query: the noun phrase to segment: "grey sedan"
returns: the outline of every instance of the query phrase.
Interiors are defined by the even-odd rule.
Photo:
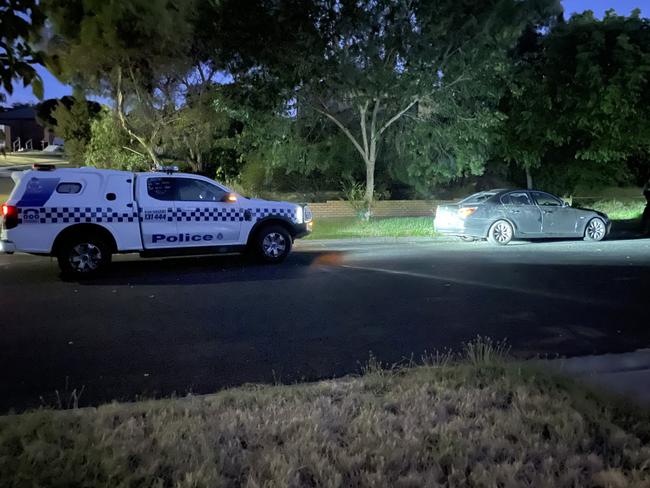
[[[559,238],[583,238],[590,241],[600,241],[607,236],[611,228],[611,223],[606,214],[592,210],[572,207],[557,196],[541,191],[533,190],[491,190],[474,194],[455,204],[438,206],[434,222],[435,230],[442,234],[458,236],[465,240],[486,239],[494,244],[505,245],[514,239]]]

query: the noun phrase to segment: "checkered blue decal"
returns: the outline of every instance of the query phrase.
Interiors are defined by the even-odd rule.
[[[76,223],[135,222],[138,216],[132,211],[126,212],[119,212],[115,211],[111,208],[71,207],[42,207],[37,209],[31,208],[25,208],[19,209],[19,223],[39,223],[43,224],[60,223]]]
[[[46,224],[69,223],[120,223],[129,222],[144,221],[147,210],[140,209],[139,215],[135,212],[118,212],[110,208],[92,207],[42,207],[38,208],[20,208],[19,223],[37,223]],[[274,215],[282,217],[295,223],[297,221],[295,208],[250,208],[246,209],[203,207],[205,208],[179,209],[167,208],[166,215],[161,220],[183,222],[232,222],[243,221],[246,213],[250,213],[252,221],[258,221],[266,217]]]
[[[296,223],[297,220],[296,211],[294,208],[252,208],[248,209],[252,216],[252,220],[258,221],[268,216],[275,215],[288,219],[292,222]]]

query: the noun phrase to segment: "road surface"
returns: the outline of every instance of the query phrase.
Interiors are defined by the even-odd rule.
[[[514,243],[504,248],[452,240],[418,240],[303,241],[284,264],[276,266],[254,265],[239,257],[199,257],[144,260],[134,256],[118,256],[108,275],[89,282],[61,282],[54,260],[22,255],[0,256],[0,411],[56,404],[57,394],[65,404],[73,389],[83,389],[80,405],[193,392],[203,393],[248,382],[289,382],[318,379],[358,372],[371,354],[386,364],[419,358],[426,352],[462,349],[462,343],[479,335],[507,341],[516,357],[567,356],[634,350],[650,346],[650,239],[587,242]]]

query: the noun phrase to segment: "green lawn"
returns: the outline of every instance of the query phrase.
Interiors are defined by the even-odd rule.
[[[401,218],[378,218],[365,221],[353,218],[315,219],[313,231],[308,239],[324,239],[366,237],[427,237],[434,236],[432,217],[405,217]]]
[[[9,153],[5,156],[0,154],[0,167],[5,166],[12,166],[29,165],[37,163],[43,164],[45,163],[61,165],[67,165],[68,162],[61,153],[48,153],[40,151],[29,151],[31,152]]]
[[[640,218],[645,208],[645,201],[639,200],[630,201],[609,200],[605,201],[597,201],[591,204],[583,205],[587,208],[592,208],[605,213],[613,220],[631,220]]]
[[[103,487],[129,486],[212,487],[392,486],[397,487],[445,486],[621,487],[650,485],[650,413],[593,394],[572,382],[524,365],[491,360],[480,351],[478,360],[455,363],[444,358],[416,368],[381,370],[373,360],[362,376],[295,386],[251,386],[229,390],[213,395],[131,403],[114,403],[95,408],[68,410],[42,410],[20,415],[0,417],[0,486]]]

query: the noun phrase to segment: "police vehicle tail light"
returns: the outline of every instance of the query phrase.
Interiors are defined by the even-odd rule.
[[[478,207],[463,207],[465,208],[460,208],[458,211],[459,216],[463,219],[467,218],[475,212],[476,212],[477,208]]]
[[[38,171],[52,171],[56,169],[56,166],[52,164],[43,164],[35,163],[33,164],[32,165],[32,169]]]
[[[18,224],[18,211],[17,207],[5,204],[2,204],[2,220],[4,228],[9,229],[16,227]]]

